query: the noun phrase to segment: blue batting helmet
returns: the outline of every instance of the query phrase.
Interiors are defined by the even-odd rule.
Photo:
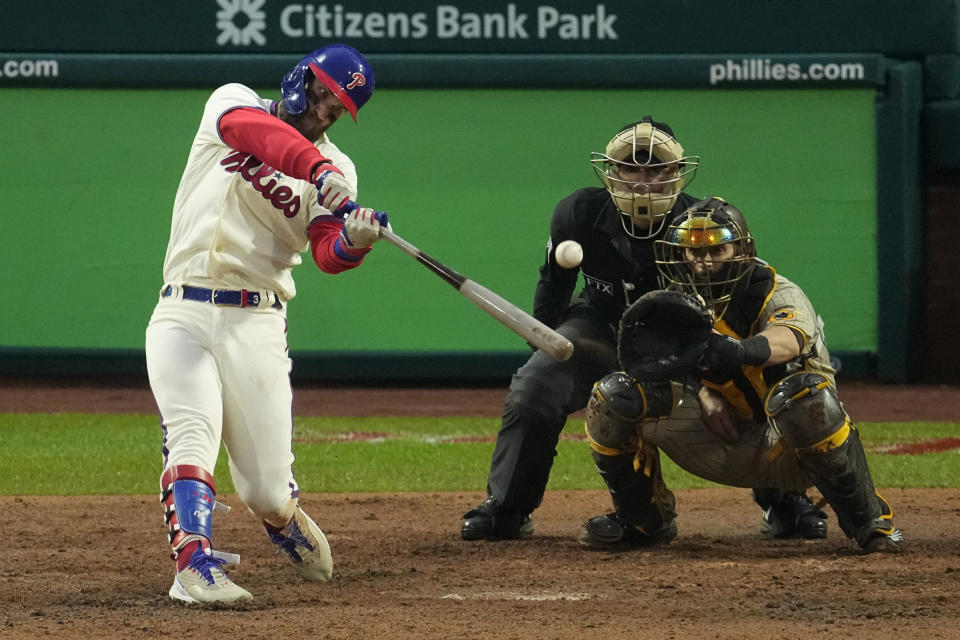
[[[287,112],[293,115],[300,115],[307,110],[307,98],[305,90],[305,77],[308,69],[329,90],[336,96],[356,121],[358,111],[371,97],[375,87],[375,80],[373,71],[365,57],[353,47],[341,44],[333,44],[318,49],[306,56],[284,76],[281,86],[282,90],[282,100]]]

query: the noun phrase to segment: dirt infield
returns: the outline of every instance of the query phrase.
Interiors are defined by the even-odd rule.
[[[0,638],[330,638],[503,639],[558,638],[878,638],[960,638],[960,490],[882,490],[909,540],[908,552],[894,556],[861,556],[839,532],[831,512],[829,538],[819,541],[772,541],[759,536],[759,512],[744,489],[677,491],[680,537],[664,548],[623,553],[592,553],[579,550],[574,539],[580,521],[608,509],[609,498],[600,491],[549,492],[535,516],[536,532],[531,540],[494,543],[459,540],[459,515],[482,498],[482,493],[372,494],[308,494],[302,501],[328,534],[337,566],[333,581],[321,584],[303,583],[274,551],[252,516],[240,508],[216,520],[218,547],[244,557],[231,576],[256,596],[253,603],[234,609],[194,610],[172,604],[165,595],[173,575],[156,496],[63,498],[49,497],[0,497],[0,524],[6,543],[0,566]],[[338,389],[297,389],[295,409],[299,415],[499,415],[504,390]],[[0,383],[0,411],[47,411],[154,412],[148,390],[139,386],[51,383],[40,386],[8,380]],[[840,388],[848,409],[858,420],[955,420],[960,413],[960,389],[941,387],[879,387],[849,384]],[[235,495],[223,499],[237,508]]]

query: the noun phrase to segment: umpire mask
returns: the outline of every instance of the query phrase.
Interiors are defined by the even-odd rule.
[[[683,148],[673,135],[672,129],[666,124],[652,121],[647,115],[642,121],[625,126],[608,143],[604,153],[592,152],[590,161],[597,175],[606,188],[620,214],[625,232],[632,237],[644,239],[656,236],[660,231],[679,194],[694,178],[699,165],[699,156],[684,156]]]
[[[736,286],[755,266],[756,250],[754,240],[740,211],[720,198],[710,197],[694,204],[669,226],[662,239],[655,241],[654,250],[655,260],[661,275],[670,285],[694,296],[700,296],[710,308],[716,321],[723,317]]]

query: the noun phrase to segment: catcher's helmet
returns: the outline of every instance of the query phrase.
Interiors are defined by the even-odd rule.
[[[648,238],[658,235],[679,193],[694,179],[699,163],[699,156],[684,156],[684,149],[675,138],[672,129],[664,123],[656,122],[648,115],[641,121],[625,126],[611,139],[603,153],[592,152],[590,162],[609,193],[615,206],[620,213],[624,229],[631,237]]]
[[[699,201],[689,208],[669,226],[662,239],[656,241],[654,246],[655,260],[662,277],[670,284],[689,294],[701,296],[710,307],[716,319],[722,318],[735,287],[755,266],[756,250],[755,243],[742,212],[719,197],[710,197]],[[726,245],[732,245],[732,253],[722,258],[723,265],[716,270],[694,267],[698,261],[695,254]]]
[[[305,87],[308,72],[312,73],[322,84],[336,96],[356,121],[358,111],[371,97],[375,87],[375,79],[373,71],[365,57],[358,51],[349,45],[333,44],[318,49],[306,56],[284,76],[281,84],[283,104],[287,112],[293,115],[301,115],[307,110],[307,99]]]

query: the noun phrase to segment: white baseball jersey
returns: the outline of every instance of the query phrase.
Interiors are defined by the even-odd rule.
[[[165,284],[146,331],[146,358],[150,384],[163,420],[165,468],[195,466],[213,474],[222,440],[228,453],[231,477],[239,498],[255,515],[279,529],[292,517],[300,491],[293,474],[290,360],[287,342],[286,303],[296,292],[291,269],[302,262],[300,254],[310,248],[309,224],[319,217],[333,215],[317,203],[317,190],[312,183],[284,175],[249,153],[234,150],[220,137],[218,124],[226,113],[245,106],[275,115],[275,105],[240,84],[227,84],[213,92],[207,102],[175,199],[170,239],[163,268]],[[277,138],[270,115],[267,122],[246,123],[243,135],[271,149],[271,158],[288,158],[310,148],[291,128],[288,141]],[[253,305],[223,304],[186,297],[181,285],[235,292],[242,289],[262,294]],[[356,171],[350,159],[324,136],[315,147],[341,171],[351,186],[356,188]]]
[[[317,190],[313,184],[284,175],[250,155],[230,148],[219,136],[218,122],[225,113],[237,107],[251,107],[271,112],[272,102],[261,98],[248,87],[234,83],[219,87],[208,99],[175,199],[170,238],[163,269],[165,284],[188,284],[212,288],[263,290],[273,291],[286,300],[293,298],[297,291],[290,270],[301,262],[301,253],[309,249],[308,224],[318,216],[332,214],[317,203]],[[356,170],[351,160],[325,135],[315,146],[341,170],[355,192],[357,181]]]

